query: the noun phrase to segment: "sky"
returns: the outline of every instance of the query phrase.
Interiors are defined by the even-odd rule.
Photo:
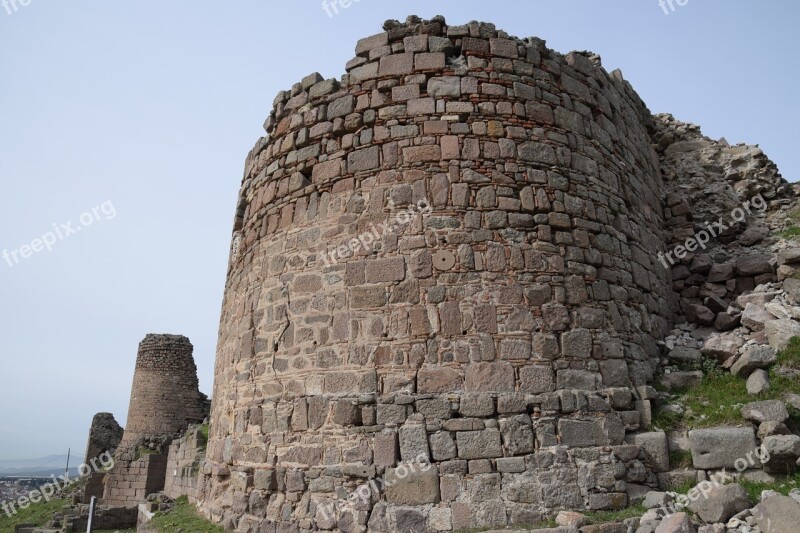
[[[193,342],[202,391],[210,393],[219,320],[236,199],[247,153],[261,135],[275,95],[316,70],[326,78],[341,77],[358,39],[380,32],[384,20],[443,14],[451,25],[482,19],[518,37],[539,36],[557,51],[590,50],[599,53],[608,72],[619,67],[653,112],[670,112],[681,120],[700,124],[707,136],[760,145],[791,182],[800,178],[795,126],[800,120],[797,103],[800,3],[795,0],[673,0],[674,10],[653,0],[402,1],[354,0],[329,16],[318,0],[212,2],[207,0],[113,2],[97,0],[6,0],[8,8],[0,7],[0,250],[9,254],[0,259],[0,459],[27,459],[84,448],[93,414],[111,411],[124,426],[138,343],[148,333],[186,334]]]

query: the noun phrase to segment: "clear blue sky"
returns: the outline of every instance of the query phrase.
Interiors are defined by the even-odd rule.
[[[791,182],[800,177],[796,130],[800,117],[797,102],[800,4],[794,0],[757,1],[690,0],[667,16],[655,0],[402,1],[360,0],[330,19],[317,0],[212,2],[192,0],[118,2],[33,0],[9,14],[0,6],[0,250],[15,250],[54,229],[89,213],[90,225],[41,251],[12,264],[0,258],[0,459],[29,458],[84,447],[91,417],[98,411],[112,411],[124,426],[137,344],[149,332],[186,334],[194,342],[202,389],[211,392],[217,331],[235,203],[245,156],[260,134],[275,94],[316,70],[326,77],[340,77],[358,38],[378,33],[385,19],[443,14],[452,25],[483,19],[516,36],[540,36],[558,51],[592,50],[602,55],[606,69],[621,68],[653,112],[671,112],[680,119],[701,124],[706,135],[760,144]]]

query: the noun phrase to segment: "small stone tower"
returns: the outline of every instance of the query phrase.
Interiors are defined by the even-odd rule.
[[[145,438],[179,434],[187,428],[188,423],[201,423],[205,417],[204,406],[205,401],[198,389],[197,369],[193,357],[193,346],[187,337],[178,335],[158,335],[150,334],[140,343],[133,382],[127,422],[123,444]]]
[[[133,382],[127,423],[121,443],[115,457],[116,464],[107,477],[104,498],[107,503],[118,505],[134,505],[144,500],[147,495],[164,489],[168,447],[173,439],[180,436],[192,423],[201,423],[208,414],[208,403],[206,398],[198,389],[197,369],[193,357],[193,346],[187,337],[176,335],[158,335],[150,334],[140,343]]]

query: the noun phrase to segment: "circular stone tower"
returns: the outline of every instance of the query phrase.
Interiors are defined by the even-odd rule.
[[[606,509],[624,506],[630,486],[654,485],[660,458],[625,436],[642,428],[648,419],[652,376],[660,354],[655,340],[667,331],[676,303],[668,274],[652,253],[664,249],[660,173],[648,130],[652,115],[618,71],[609,75],[591,53],[557,54],[538,39],[515,39],[483,22],[449,27],[441,17],[426,21],[412,17],[404,24],[388,22],[384,32],[359,41],[342,82],[313,74],[277,96],[263,137],[249,154],[237,211],[221,321],[203,509],[210,517],[237,531],[308,530],[434,531],[534,523],[558,509]]]
[[[165,436],[170,437],[178,435],[186,429],[188,424],[202,422],[204,418],[204,400],[198,390],[197,370],[193,357],[193,346],[187,337],[179,335],[162,335],[148,334],[139,345],[127,421],[121,446],[123,448],[144,438]]]

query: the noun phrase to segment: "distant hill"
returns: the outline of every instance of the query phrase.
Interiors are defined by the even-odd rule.
[[[62,454],[32,459],[18,460],[0,460],[0,477],[8,477],[12,476],[17,477],[49,477],[53,475],[59,476],[64,474],[64,470],[66,466],[67,458],[67,454]],[[82,462],[83,458],[71,453],[70,462],[70,476],[78,476],[78,468]]]

